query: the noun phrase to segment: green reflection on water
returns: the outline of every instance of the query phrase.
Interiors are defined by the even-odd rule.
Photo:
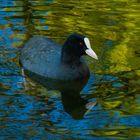
[[[58,42],[63,43],[67,36],[72,32],[78,32],[86,35],[90,38],[93,48],[99,56],[99,61],[97,62],[88,58],[89,65],[92,71],[104,76],[108,74],[114,76],[119,77],[119,80],[110,81],[112,80],[103,81],[101,76],[96,83],[92,85],[93,87],[92,94],[88,95],[91,98],[96,98],[101,107],[101,111],[108,111],[111,117],[117,116],[117,118],[130,117],[137,115],[139,115],[140,109],[140,98],[139,94],[140,88],[140,43],[140,25],[139,27],[140,19],[140,3],[136,0],[100,0],[102,1],[92,0],[82,1],[72,0],[67,1],[59,0],[55,1],[51,0],[47,1],[33,0],[25,0],[21,1],[14,1],[12,6],[1,6],[0,12],[7,12],[3,19],[7,22],[0,23],[0,30],[2,30],[0,41],[2,42],[10,42],[10,46],[17,48],[22,46],[32,35],[39,34],[47,36]],[[136,137],[140,137],[140,132],[139,127],[131,127],[127,125],[117,124],[113,123],[102,127],[102,129],[97,129],[91,130],[90,135],[93,136],[102,136],[104,137],[111,136],[119,138]],[[58,93],[53,91],[49,94],[42,94],[48,92],[43,87],[35,91],[33,86],[28,89],[27,93],[31,95],[39,95],[41,92],[44,100],[48,100],[52,96],[58,95]],[[7,53],[7,50],[3,50],[0,56],[3,60],[3,66],[8,60],[8,63],[13,62],[18,64],[18,58]],[[8,85],[2,84],[0,89],[2,92],[8,89]],[[5,41],[5,36],[15,41]],[[11,34],[6,35],[10,29]],[[0,46],[4,46],[4,43]],[[55,132],[55,129],[51,130]],[[109,129],[105,128],[109,127]]]
[[[140,22],[139,9],[139,4],[135,1],[127,2],[129,1],[103,1],[103,0],[99,2],[95,1],[79,1],[81,2],[75,1],[62,1],[60,0],[53,3],[47,4],[31,1],[24,1],[24,17],[25,24],[27,28],[27,35],[38,34],[44,34],[62,43],[68,35],[72,32],[79,32],[84,34],[88,36],[92,43],[93,47],[100,57],[101,65],[102,68],[99,67],[97,72],[102,70],[108,73],[116,73],[124,71],[129,71],[139,69],[140,65],[139,56],[139,44],[140,46],[139,40],[140,28],[138,23]]]

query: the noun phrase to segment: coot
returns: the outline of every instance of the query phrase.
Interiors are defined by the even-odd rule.
[[[24,46],[21,50],[20,61],[24,69],[35,73],[44,77],[60,80],[72,80],[84,78],[89,76],[89,69],[88,67],[81,56],[85,55],[89,55],[93,58],[98,59],[97,55],[95,53],[92,49],[88,38],[80,34],[76,33],[72,33],[67,39],[63,45],[62,46],[55,42],[44,36],[38,35],[31,38]]]

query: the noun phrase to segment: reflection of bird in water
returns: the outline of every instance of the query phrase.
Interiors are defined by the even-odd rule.
[[[80,92],[79,92],[74,93],[73,91],[73,94],[69,93],[62,93],[61,98],[62,96],[62,101],[64,108],[67,113],[71,114],[73,118],[78,119],[82,119],[84,115],[86,115],[96,104],[96,102],[95,101],[89,102],[85,99],[81,98]]]
[[[62,103],[65,111],[70,114],[73,118],[78,119],[82,119],[84,115],[88,113],[96,104],[96,102],[89,102],[85,99],[81,97],[80,92],[86,84],[88,80],[88,77],[83,79],[71,81],[54,80],[47,78],[45,78],[41,76],[34,73],[30,72],[26,70],[24,72],[28,77],[34,81],[38,82],[39,83],[45,87],[49,90],[57,90],[61,92]],[[26,81],[25,82],[26,84]]]

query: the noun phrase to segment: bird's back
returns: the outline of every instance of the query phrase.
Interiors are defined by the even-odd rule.
[[[56,43],[46,37],[42,36],[35,36],[29,40],[22,49],[21,52],[20,61],[22,65],[24,68],[25,69],[29,70],[33,72],[38,73],[41,75],[51,74],[52,76],[52,71],[53,67],[56,68],[58,64],[59,66],[61,54],[61,47]]]

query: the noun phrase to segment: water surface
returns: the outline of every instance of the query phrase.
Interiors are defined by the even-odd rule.
[[[98,1],[94,0],[81,1],[75,0],[64,1],[62,0],[29,0],[12,0],[0,0],[0,129],[0,139],[49,139],[60,140],[64,139],[89,140],[102,140],[109,139],[114,140],[123,139],[132,139],[136,140],[140,139],[140,52],[140,9],[140,2],[137,0],[102,0]],[[91,75],[86,85],[80,83],[81,87],[76,85],[72,87],[77,90],[71,91],[72,82],[70,86],[66,85],[67,89],[49,88],[51,87],[50,83],[46,83],[45,86],[28,78],[26,80],[21,73],[21,68],[18,62],[19,50],[31,36],[38,34],[45,35],[62,44],[68,35],[73,32],[78,32],[88,36],[95,51],[99,57],[99,61],[98,62],[90,58],[86,58],[91,70]],[[96,101],[97,105],[88,112],[85,108],[86,102]],[[50,81],[53,83],[58,83],[56,82]]]

